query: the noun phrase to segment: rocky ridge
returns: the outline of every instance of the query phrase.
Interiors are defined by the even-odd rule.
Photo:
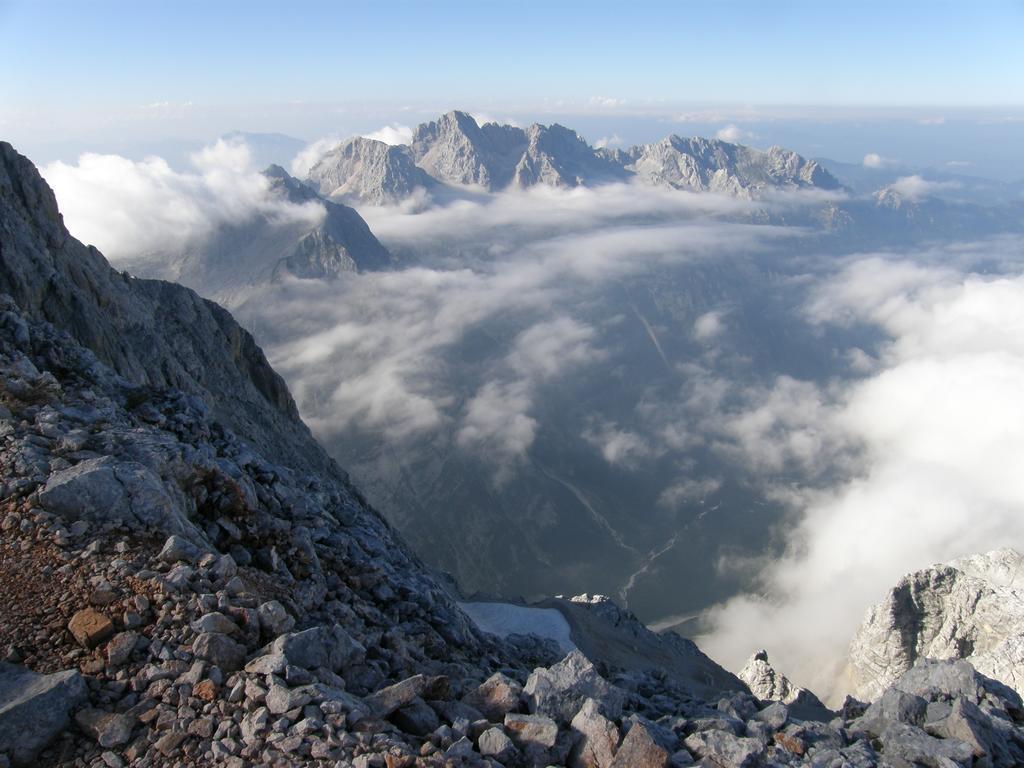
[[[629,670],[576,649],[563,658],[551,643],[521,635],[501,639],[481,633],[457,607],[444,583],[427,571],[321,451],[299,420],[289,395],[252,341],[223,310],[179,286],[125,277],[66,233],[50,191],[26,159],[0,144],[0,350],[0,651],[0,764],[97,766],[316,765],[347,766],[606,766],[913,765],[1014,765],[1022,755],[1024,711],[1019,695],[960,661],[917,663],[869,708],[851,700],[829,723],[801,717],[782,702],[763,701],[741,688],[716,694],[713,678],[700,690],[663,672]],[[640,641],[650,639],[608,600],[571,601],[588,620],[616,623]]]
[[[417,127],[409,146],[391,147],[364,139],[351,139],[327,153],[312,169],[307,181],[323,193],[368,204],[392,203],[412,195],[412,190],[440,184],[478,186],[490,191],[541,186],[568,188],[635,179],[643,183],[701,192],[708,191],[751,199],[770,189],[788,188],[838,190],[842,186],[818,163],[776,146],[766,152],[717,140],[670,136],[656,143],[637,146],[625,151],[596,150],[574,131],[558,124],[547,126],[535,123],[526,128],[490,123],[479,125],[469,113],[452,111]]]

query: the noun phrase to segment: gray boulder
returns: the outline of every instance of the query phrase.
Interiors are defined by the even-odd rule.
[[[19,666],[0,662],[0,754],[7,753],[16,765],[32,765],[37,754],[69,725],[71,712],[87,700],[87,686],[77,670],[68,670],[48,675],[41,675]]]
[[[615,724],[601,714],[599,703],[592,699],[587,699],[571,722],[571,728],[576,737],[574,747],[570,755],[569,765],[573,768],[607,768],[611,765],[620,741],[619,729]]]
[[[199,534],[190,523],[180,503],[173,498],[159,478],[147,466],[134,462],[117,460],[109,456],[85,460],[74,466],[52,473],[38,496],[43,507],[70,520],[82,519],[99,522],[119,522],[135,527],[153,527],[194,538]]]
[[[587,699],[595,699],[602,714],[613,719],[618,718],[621,713],[625,696],[623,691],[607,682],[597,671],[593,664],[578,650],[574,650],[560,662],[548,668],[538,668],[529,677],[523,691],[530,711],[548,716],[560,723],[569,723]]]
[[[205,660],[227,672],[235,671],[241,667],[246,655],[246,647],[226,635],[218,632],[201,632],[193,642],[193,653],[197,658]]]
[[[366,648],[339,625],[319,626],[301,631],[281,635],[273,643],[269,652],[283,655],[289,664],[311,670],[321,667],[337,672],[349,666],[360,663],[365,657]]]
[[[611,768],[666,768],[669,764],[671,752],[658,736],[656,730],[643,722],[635,722],[627,733],[613,760],[610,764]]]
[[[493,757],[501,762],[506,762],[512,759],[517,752],[514,744],[500,727],[492,727],[481,733],[478,739],[478,747],[480,754],[486,757]]]

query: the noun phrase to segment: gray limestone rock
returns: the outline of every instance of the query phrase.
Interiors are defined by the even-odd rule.
[[[71,712],[87,699],[87,690],[85,682],[77,671],[69,670],[47,675],[41,675],[16,665],[0,662],[0,754],[8,753],[16,765],[31,765],[39,751],[68,726]]]
[[[966,659],[981,673],[1010,685],[1020,693],[1024,691],[1024,600],[1024,590],[1017,586],[1017,575],[1024,564],[1024,558],[1014,550],[1005,549],[959,559],[946,565],[936,565],[904,577],[881,602],[868,610],[850,646],[848,673],[858,699],[872,700],[921,659]]]
[[[366,649],[343,628],[336,624],[331,626],[317,626],[302,631],[284,634],[277,638],[271,646],[271,653],[282,655],[290,664],[311,670],[321,667],[337,672],[349,666],[360,663],[365,655]]]
[[[604,715],[614,719],[620,715],[624,699],[624,693],[601,677],[592,663],[579,650],[574,650],[559,663],[549,668],[538,668],[530,676],[523,690],[524,697],[531,712],[546,715],[561,723],[569,723],[587,699],[594,699]]]

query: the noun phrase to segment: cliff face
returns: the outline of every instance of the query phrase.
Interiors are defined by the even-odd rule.
[[[851,644],[848,672],[855,694],[864,699],[876,698],[901,675],[924,658],[969,660],[980,672],[1007,683],[1019,693],[1024,693],[1024,589],[1020,580],[1024,574],[1024,557],[1014,550],[1005,549],[962,558],[915,572],[906,576],[876,605],[870,608]]]
[[[0,147],[0,292],[9,294],[32,319],[45,320],[66,331],[121,375],[137,384],[162,388],[172,387],[203,396],[221,421],[268,454],[277,455],[293,467],[340,477],[338,470],[303,425],[284,381],[275,373],[249,333],[236,324],[227,311],[186,288],[161,281],[133,279],[112,269],[98,250],[85,246],[67,233],[52,192],[29,161],[4,142]]]

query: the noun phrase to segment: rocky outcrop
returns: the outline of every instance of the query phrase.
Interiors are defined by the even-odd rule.
[[[137,280],[112,269],[97,249],[82,245],[66,231],[53,194],[32,164],[6,143],[0,142],[0,293],[7,293],[30,320],[45,321],[68,333],[95,358],[81,364],[87,367],[98,359],[139,389],[135,397],[144,399],[147,388],[173,388],[202,400],[220,422],[266,453],[277,457],[296,469],[340,478],[336,465],[321,450],[303,424],[284,381],[273,370],[251,336],[238,325],[226,310],[183,287],[156,280]]]
[[[983,674],[1005,682],[1020,693],[1024,692],[1024,590],[1020,581],[1024,557],[1014,550],[1005,549],[963,558],[918,571],[903,578],[880,603],[869,609],[851,644],[847,673],[855,696],[871,701],[922,658],[966,659]]]
[[[775,701],[788,705],[794,711],[805,717],[827,717],[830,713],[816,695],[807,689],[795,685],[783,674],[778,671],[770,664],[766,650],[759,650],[752,655],[737,676],[747,685],[753,695],[766,702]]]
[[[409,147],[388,145],[382,142],[361,137],[354,137],[342,143],[322,156],[310,170],[307,179],[322,195],[333,199],[375,205],[391,204],[412,196],[418,189],[428,189],[438,182],[415,164]]]

